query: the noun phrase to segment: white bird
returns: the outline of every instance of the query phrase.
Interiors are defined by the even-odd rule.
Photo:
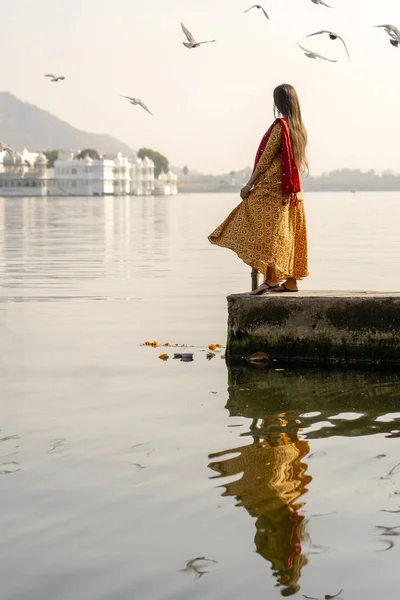
[[[262,11],[267,19],[271,19],[270,18],[265,10],[261,5],[257,4],[253,6],[244,11],[244,13],[246,13],[255,8],[262,10]]]
[[[140,106],[146,111],[150,114],[153,115],[153,114],[142,100],[132,97],[124,96],[120,96],[127,99],[128,99],[132,105],[136,106],[138,105]]]
[[[300,44],[298,42],[298,45],[303,51],[308,58],[313,59],[319,59],[324,60],[335,63],[339,61],[333,60],[325,57],[311,50],[309,50],[304,47]]]
[[[14,161],[15,158],[15,154],[13,150],[9,147],[9,145],[4,143],[0,141],[0,152],[7,152]]]
[[[346,44],[343,38],[337,34],[331,31],[327,30],[323,30],[316,32],[305,37],[310,37],[323,34],[328,34],[331,40],[335,40],[339,39],[343,44],[345,48],[349,58],[349,60],[351,60],[349,52]]]
[[[387,32],[391,39],[389,40],[392,45],[396,47],[399,47],[400,43],[400,30],[395,26],[388,24],[384,25],[380,25],[374,27],[380,28],[384,28],[386,32]]]
[[[311,0],[314,4],[324,6],[329,8],[333,8],[333,7],[329,5],[322,0]]]
[[[51,82],[57,82],[61,80],[65,80],[65,77],[63,76],[57,76],[53,74],[46,74],[45,77],[49,78]]]
[[[204,44],[208,43],[212,43],[216,41],[217,40],[211,40],[207,41],[197,42],[196,41],[190,31],[185,27],[183,23],[181,23],[181,26],[184,33],[188,41],[189,42],[183,42],[183,45],[188,48],[191,49],[199,47]]]
[[[198,579],[202,577],[203,575],[208,573],[208,571],[203,569],[208,565],[202,563],[213,563],[217,564],[217,561],[210,559],[206,559],[208,558],[204,557],[198,557],[191,560],[187,561],[184,569],[181,569],[181,572],[188,572],[193,571],[195,574],[195,578]]]

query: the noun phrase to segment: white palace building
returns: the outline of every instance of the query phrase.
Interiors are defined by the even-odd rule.
[[[128,195],[148,196],[153,195],[176,195],[178,191],[178,178],[173,172],[163,173],[156,179],[154,175],[154,163],[147,157],[140,159],[135,153],[125,158],[120,152],[115,156],[101,156],[94,150],[84,150],[78,153],[71,151],[60,151],[52,169],[47,167],[47,157],[42,153],[25,150],[16,154],[13,160],[7,152],[0,153],[0,196],[83,196]]]

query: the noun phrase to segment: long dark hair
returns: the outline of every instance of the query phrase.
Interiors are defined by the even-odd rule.
[[[307,132],[302,120],[300,104],[298,96],[294,87],[288,84],[282,84],[275,88],[273,95],[276,110],[287,120],[289,126],[296,162],[299,170],[303,172],[308,171],[308,162],[306,154],[306,148],[308,139]]]

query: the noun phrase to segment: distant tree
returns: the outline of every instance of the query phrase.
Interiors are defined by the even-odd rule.
[[[88,156],[92,159],[95,160],[100,160],[101,157],[97,150],[90,148],[88,148],[83,150],[78,154],[76,158],[79,159],[83,159]]]
[[[169,162],[167,158],[158,152],[148,148],[141,148],[138,152],[138,157],[142,159],[146,157],[146,156],[154,162],[155,168],[155,177],[157,178],[162,172],[167,173],[169,170]]]
[[[46,150],[48,151],[44,151],[43,153],[46,157],[48,160],[47,167],[49,168],[53,168],[55,160],[57,160],[58,156],[59,150]]]
[[[183,169],[183,173],[185,177],[186,183],[187,181],[188,174],[189,172],[189,168],[186,166],[184,166]]]

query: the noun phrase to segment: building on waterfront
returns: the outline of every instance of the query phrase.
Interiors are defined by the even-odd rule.
[[[36,152],[29,152],[25,149],[20,153],[16,153],[14,159],[6,152],[0,153],[0,196],[43,196],[47,195],[47,159],[44,154]]]
[[[155,182],[154,195],[164,195],[173,196],[178,194],[178,176],[170,171],[168,173],[162,172],[159,176]]]
[[[148,158],[138,159],[136,153],[126,158],[120,152],[115,156],[101,156],[94,150],[88,149],[75,154],[71,151],[64,151],[60,152],[54,164],[54,178],[61,193],[72,196],[76,195],[81,196],[126,195],[130,194],[139,195],[151,195],[154,188],[154,163]]]
[[[25,148],[21,153],[17,153],[13,160],[7,152],[0,153],[0,196],[42,196],[51,195],[80,196],[129,195],[148,196],[153,194],[160,195],[174,195],[178,192],[177,176],[171,172],[162,174],[156,179],[154,173],[155,169],[153,161],[147,157],[140,159],[135,152],[126,158],[120,153],[109,156],[101,156],[96,150],[88,149],[77,152],[70,150],[59,152],[53,168],[47,168],[47,157],[42,153],[29,152]]]

